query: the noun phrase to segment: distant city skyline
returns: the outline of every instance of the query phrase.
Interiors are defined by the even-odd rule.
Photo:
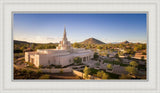
[[[94,13],[87,14],[83,13],[82,14],[66,13],[62,14],[48,13],[40,13],[36,14],[24,13],[15,13],[13,19],[14,17],[13,32],[13,38],[14,40],[18,40],[36,43],[60,43],[58,42],[62,40],[64,30],[64,26],[66,26],[66,31],[68,40],[72,43],[77,42],[81,42],[89,38],[95,38],[102,41],[103,42],[108,43],[128,41],[130,42],[137,43],[135,42],[146,43],[147,41],[147,23],[146,25],[147,19],[146,20],[147,15],[143,13],[136,14],[134,13],[123,14],[117,13],[118,14],[112,13],[107,13],[103,14],[99,13],[98,14]]]

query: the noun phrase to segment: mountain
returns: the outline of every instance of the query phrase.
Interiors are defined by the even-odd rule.
[[[105,43],[101,41],[94,38],[91,38],[87,39],[80,43],[85,44],[105,44]]]
[[[131,43],[130,42],[126,40],[126,41],[120,43],[125,44]]]
[[[18,44],[23,43],[28,44],[29,42],[24,41],[14,40],[14,44]]]
[[[16,40],[14,40],[14,44],[18,44],[22,43],[27,44],[59,44],[57,43],[51,43],[53,42],[47,43],[36,43],[24,41]]]

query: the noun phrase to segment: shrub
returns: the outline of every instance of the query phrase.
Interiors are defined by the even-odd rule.
[[[101,72],[99,70],[97,73],[97,77],[101,78],[102,76]]]
[[[95,63],[96,66],[100,66],[100,63]]]
[[[63,73],[63,69],[60,69],[60,73],[62,74]]]
[[[44,68],[44,66],[43,65],[39,65],[39,68]]]
[[[78,57],[76,57],[73,59],[75,64],[81,64],[82,62],[82,58]]]
[[[130,64],[131,66],[136,67],[138,66],[138,63],[134,61],[131,61]]]
[[[47,68],[50,69],[53,67],[49,65],[48,64]]]
[[[54,67],[56,65],[53,64],[49,65]]]
[[[144,61],[144,56],[143,57],[142,55],[141,60]]]
[[[88,76],[90,72],[90,67],[89,69],[86,65],[83,71],[84,73],[84,78],[87,79],[88,79]]]
[[[49,79],[50,77],[51,76],[46,74],[41,76],[40,75],[39,79]]]
[[[28,67],[33,68],[36,66],[32,63],[28,62],[27,62]]]
[[[97,72],[97,77],[102,78],[104,73],[106,73],[102,70]]]
[[[17,58],[24,57],[24,53],[14,53],[14,58]]]
[[[131,56],[127,56],[127,59],[131,59]]]
[[[107,54],[107,57],[109,57],[109,54]]]
[[[107,69],[112,70],[112,64],[107,64]]]
[[[38,75],[42,74],[42,72],[43,71],[39,70],[37,72]]]
[[[102,74],[102,79],[108,79],[109,75],[105,73]]]
[[[55,68],[61,68],[63,66],[59,65],[56,65]]]
[[[99,71],[97,69],[91,68],[90,69],[91,72],[89,73],[92,75],[97,73]]]
[[[137,71],[135,67],[127,66],[129,67],[125,67],[125,70],[129,72],[129,74],[134,75],[138,72]]]

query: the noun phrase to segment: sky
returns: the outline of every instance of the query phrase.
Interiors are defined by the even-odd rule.
[[[87,13],[82,14],[64,13],[66,14],[61,13],[57,14],[53,13],[37,13],[33,14],[27,13],[20,14],[22,13],[16,13],[14,14],[13,33],[14,37],[13,35],[14,40],[18,40],[31,42],[36,43],[57,43],[62,40],[63,36],[64,28],[65,25],[66,27],[67,37],[70,42],[71,40],[71,43],[77,42],[81,42],[89,38],[95,38],[102,41],[106,43],[121,42],[127,40],[134,43],[138,42],[145,43],[147,42],[147,29],[146,21],[147,23],[146,17],[148,15],[141,13],[137,14],[133,13],[124,14],[117,13],[119,14],[113,13],[105,13],[101,14],[101,13],[96,14],[92,13],[87,14]]]

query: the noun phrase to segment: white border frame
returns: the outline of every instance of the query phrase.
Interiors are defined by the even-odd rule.
[[[116,0],[107,0],[109,1],[103,0],[84,0],[75,0],[77,1],[71,0],[67,1],[63,0],[55,1],[56,0],[50,1],[51,0],[44,1],[46,0],[36,1],[37,0],[29,1],[31,0],[26,1],[24,0],[20,1],[15,0],[11,1],[9,0],[3,1],[3,0],[0,2],[1,8],[0,6],[1,12],[1,29],[0,27],[1,32],[1,36],[0,40],[2,41],[0,50],[2,51],[0,55],[0,61],[1,59],[0,66],[0,83],[0,92],[54,92],[59,92],[57,91],[64,92],[71,92],[69,91],[78,92],[119,92],[136,92],[134,91],[141,92],[160,92],[160,88],[159,84],[160,84],[159,78],[160,72],[160,68],[158,56],[160,51],[159,50],[160,45],[159,44],[160,40],[159,29],[158,25],[160,25],[159,22],[159,1],[150,0],[146,1],[146,0],[141,1],[127,0],[129,1],[123,0],[118,1]],[[122,12],[129,11],[133,12],[138,11],[136,12],[147,11],[149,14],[149,68],[149,81],[147,82],[123,82],[125,81],[119,82],[114,81],[102,82],[89,82],[91,81],[83,82],[47,82],[13,82],[11,78],[11,48],[12,50],[11,44],[12,46],[11,39],[12,39],[11,34],[12,36],[11,29],[11,17],[12,11],[56,11],[104,11],[113,12],[118,11]]]

